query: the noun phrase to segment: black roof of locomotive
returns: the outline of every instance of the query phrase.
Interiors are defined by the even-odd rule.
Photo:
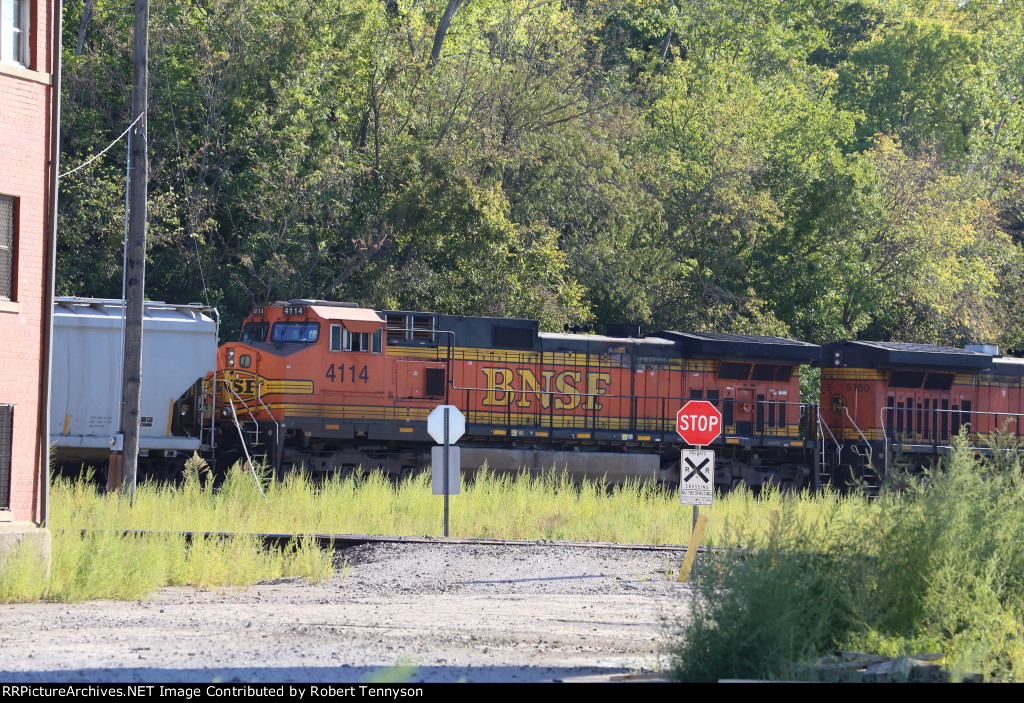
[[[993,374],[1005,376],[1015,376],[1024,378],[1024,358],[1002,356],[993,358],[993,365],[992,370]]]
[[[436,330],[452,333],[452,343],[458,346],[482,348],[508,348],[529,351],[556,351],[602,353],[634,345],[658,356],[677,356],[687,358],[773,360],[783,363],[808,363],[819,357],[820,349],[818,345],[785,338],[749,335],[664,331],[642,337],[620,337],[591,334],[539,333],[539,322],[533,319],[466,316],[407,311],[379,311],[380,315],[434,316]],[[445,335],[437,335],[437,343],[445,344]]]
[[[684,356],[698,358],[735,358],[768,359],[793,363],[809,363],[820,358],[820,345],[785,338],[753,335],[667,331],[660,331],[651,336],[673,340],[682,348]]]
[[[644,337],[618,337],[592,334],[554,333],[539,333],[539,322],[533,319],[451,315],[411,311],[380,310],[380,316],[397,315],[430,316],[434,318],[435,329],[444,332],[436,336],[437,343],[446,344],[446,334],[452,333],[451,342],[458,346],[481,348],[508,348],[529,351],[562,351],[582,353],[601,353],[635,345],[656,356],[677,356],[685,358],[772,360],[782,363],[808,363],[820,357],[820,346],[787,338],[750,335],[665,331],[654,333]],[[423,345],[428,341],[389,342],[395,344]]]
[[[992,367],[994,356],[991,354],[952,347],[924,344],[892,342],[877,342],[854,340],[824,344],[821,348],[821,358],[819,365],[823,367],[835,365],[835,354],[840,354],[840,367],[943,367],[951,370],[974,371]]]

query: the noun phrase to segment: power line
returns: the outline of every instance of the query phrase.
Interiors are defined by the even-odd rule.
[[[82,164],[75,168],[58,175],[58,179],[69,175],[87,166],[102,156],[123,138],[127,135],[130,130],[137,124],[142,117],[144,113],[140,113],[132,123],[114,140],[110,144],[97,154]]]

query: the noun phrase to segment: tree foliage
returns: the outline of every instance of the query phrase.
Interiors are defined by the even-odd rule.
[[[1020,3],[835,1],[633,0],[552,3],[541,0],[260,0],[171,0],[153,7],[151,27],[149,297],[217,304],[231,331],[251,305],[296,297],[347,299],[382,308],[537,317],[548,330],[569,322],[632,322],[658,327],[782,334],[818,341],[857,337],[959,344],[970,340],[1019,345],[1024,337],[1020,284],[1024,185],[1022,9]],[[65,4],[62,163],[73,168],[104,147],[127,127],[131,68],[131,12],[106,0],[72,0]],[[61,180],[57,290],[66,294],[118,296],[124,218],[124,147],[115,147],[94,164]]]

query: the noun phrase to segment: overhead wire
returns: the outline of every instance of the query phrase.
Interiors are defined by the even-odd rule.
[[[87,166],[101,157],[128,134],[128,133],[139,121],[145,114],[144,112],[139,114],[133,122],[116,138],[101,151],[90,159],[76,167],[70,170],[58,175],[58,179],[70,175]]]

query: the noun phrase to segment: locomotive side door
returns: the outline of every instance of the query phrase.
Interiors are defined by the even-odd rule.
[[[956,374],[936,372],[929,372],[925,378],[919,401],[921,408],[920,419],[917,424],[924,442],[935,445],[948,443],[952,424],[951,410],[952,406],[951,389]]]
[[[939,372],[899,371],[893,370],[890,374],[886,397],[886,413],[885,426],[893,441],[920,444],[945,444],[959,429],[959,403],[951,398],[951,387],[956,374]]]
[[[755,413],[755,386],[748,382],[751,372],[752,364],[744,362],[728,362],[722,361],[719,365],[717,374],[721,387],[721,392],[724,399],[723,408],[723,425],[730,434],[749,436],[753,434]],[[727,429],[733,425],[733,430]]]
[[[735,423],[735,389],[733,385],[722,386],[721,393],[723,398],[721,410],[723,417],[723,434],[732,435],[737,434]]]
[[[445,400],[447,396],[447,365],[443,362],[420,360],[396,360],[394,365],[396,377],[396,388],[398,397],[404,399],[432,399],[439,402]]]

